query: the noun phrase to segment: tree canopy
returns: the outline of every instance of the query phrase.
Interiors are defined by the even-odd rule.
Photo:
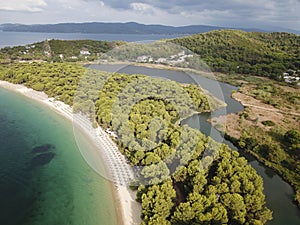
[[[264,76],[277,80],[283,80],[283,73],[292,70],[296,71],[300,69],[300,37],[296,34],[273,32],[275,33],[251,32],[247,32],[235,30],[220,30],[169,40],[169,41],[187,48],[193,52],[198,54],[208,65],[213,71],[222,72],[227,74],[236,73]]]

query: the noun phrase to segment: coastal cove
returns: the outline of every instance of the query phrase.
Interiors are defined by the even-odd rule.
[[[258,168],[254,160],[253,166],[264,179],[265,185],[265,191],[267,198],[268,205],[274,213],[274,220],[268,224],[280,224],[288,222],[290,224],[298,224],[297,208],[293,206],[291,198],[293,192],[289,185],[282,181],[279,176],[270,177],[270,171],[265,171],[266,169],[258,164]],[[222,83],[212,84],[208,79],[206,84],[205,79],[201,81],[196,82],[199,83],[207,90],[211,89],[211,93],[215,95],[214,90],[217,89],[224,95],[223,99],[227,102],[227,111],[231,112],[235,112],[244,108],[239,104],[235,105],[237,109],[233,108],[234,100],[231,104],[229,101],[232,90],[236,89],[235,87]],[[205,125],[207,118],[211,115],[207,114],[200,114],[200,117],[195,115],[186,120],[186,123],[193,127],[199,129],[204,133],[211,136],[215,139],[218,140],[219,133],[210,127],[208,123]],[[49,145],[52,146],[57,146],[50,142],[42,144],[31,146],[31,152],[36,154],[36,151],[40,151]],[[162,70],[156,70],[155,77],[165,75],[163,74],[168,74],[174,78],[176,77],[175,72]],[[182,83],[189,83],[189,81],[184,80],[185,76],[181,72],[178,76]],[[134,73],[149,74],[145,68],[143,68],[138,72],[136,67]],[[18,85],[21,93],[26,93],[27,89],[23,85]],[[191,74],[188,76],[192,82],[198,79]],[[125,73],[123,69],[130,70],[131,67],[126,67],[117,71]],[[48,99],[40,92],[34,92],[38,95],[40,95],[46,100]],[[47,164],[51,165],[54,161],[56,156],[54,153],[54,159]],[[218,114],[226,113],[226,109],[224,112],[217,110]],[[54,147],[49,147],[52,152],[52,148],[55,149]],[[126,211],[128,208],[122,207]],[[125,220],[129,224],[133,224],[126,220]],[[139,213],[134,214],[139,216]],[[282,208],[283,203],[285,207]]]
[[[113,225],[120,224],[117,218],[116,204],[111,184],[91,169],[81,155],[75,141],[71,122],[51,110],[46,106],[14,92],[0,88],[0,118],[1,136],[0,155],[1,160],[0,175],[0,200],[0,224],[12,225],[41,224],[49,225],[56,224],[92,224],[109,224]],[[81,140],[87,148],[94,148],[83,134]]]
[[[233,149],[236,150],[236,148],[230,141],[224,140],[220,133],[210,125],[207,121],[211,116],[215,116],[224,115],[228,113],[236,113],[243,110],[243,106],[238,102],[231,98],[232,91],[238,88],[227,84],[196,75],[186,73],[177,71],[156,69],[139,66],[113,65],[91,65],[89,68],[112,72],[116,72],[130,74],[143,74],[155,77],[161,77],[183,83],[197,83],[202,85],[202,87],[221,100],[225,101],[227,105],[226,109],[217,110],[211,114],[207,113],[196,115],[184,120],[184,124],[187,124],[192,127],[198,129],[203,133],[210,136],[216,140],[224,143],[228,145]],[[267,223],[271,225],[278,225],[287,224],[296,225],[300,223],[300,212],[296,205],[293,202],[293,198],[294,192],[292,187],[270,169],[261,164],[248,154],[242,154],[249,162],[249,163],[263,179],[264,183],[267,205],[273,212],[273,220]]]

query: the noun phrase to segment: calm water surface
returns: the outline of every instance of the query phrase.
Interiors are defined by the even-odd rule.
[[[14,46],[30,44],[37,42],[43,41],[47,39],[71,40],[97,40],[116,41],[120,40],[130,42],[141,42],[145,43],[150,42],[156,40],[179,37],[184,35],[149,35],[127,34],[92,34],[70,33],[47,33],[25,32],[6,32],[0,31],[0,48],[10,46]]]
[[[77,147],[74,137],[71,123],[55,113],[48,108],[31,101],[24,97],[0,88],[0,214],[0,225],[52,225],[56,224],[63,225],[95,225],[100,224],[117,225],[115,207],[110,184],[91,169],[83,159]],[[83,136],[78,136],[81,142],[85,143],[86,148],[92,148]]]

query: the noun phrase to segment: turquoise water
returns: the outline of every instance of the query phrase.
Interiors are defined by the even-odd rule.
[[[77,225],[95,225],[99,224],[112,225],[117,224],[115,207],[110,183],[93,171],[82,158],[73,135],[72,124],[46,107],[38,104],[24,97],[0,88],[0,214],[0,224],[11,225],[52,225],[56,224],[63,225],[68,224]],[[86,143],[86,148],[92,148],[83,136],[80,140]]]

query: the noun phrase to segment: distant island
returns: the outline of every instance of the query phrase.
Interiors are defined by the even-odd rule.
[[[114,23],[92,22],[87,23],[70,23],[48,24],[37,24],[33,25],[15,24],[4,24],[0,25],[0,30],[8,32],[31,32],[54,33],[80,33],[99,34],[103,34],[107,33],[112,34],[164,34],[168,35],[177,34],[194,34],[212,31],[212,30],[229,29],[238,29],[246,31],[263,31],[259,29],[243,28],[235,28],[214,26],[202,25],[178,26],[180,27],[161,25],[149,25],[141,24],[133,22],[123,23]]]
[[[270,28],[262,29],[254,28],[232,27],[226,27],[207,25],[198,25],[176,26],[163,25],[157,24],[153,24],[147,25],[134,22],[120,23],[91,22],[90,22],[84,23],[69,23],[47,24],[34,24],[30,25],[20,24],[14,24],[10,23],[4,24],[0,24],[0,30],[7,32],[29,32],[52,33],[75,33],[98,34],[122,34],[165,35],[172,35],[176,34],[187,35],[202,33],[216,30],[229,29],[236,30],[240,30],[248,32],[287,32],[296,34],[300,34],[300,30],[294,30],[286,28]]]

